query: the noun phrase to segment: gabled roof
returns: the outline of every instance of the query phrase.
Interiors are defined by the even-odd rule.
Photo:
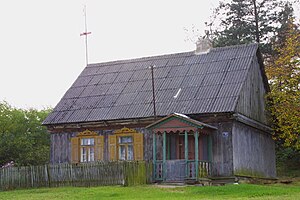
[[[148,129],[154,129],[158,128],[162,126],[169,121],[174,119],[178,119],[186,124],[190,125],[190,126],[195,128],[196,129],[203,129],[204,127],[216,130],[218,129],[215,127],[204,123],[191,118],[183,114],[177,113],[173,113],[151,124],[146,127]],[[180,128],[178,127],[170,127],[170,126],[167,128]]]
[[[150,65],[155,65],[154,70],[157,116],[165,116],[175,112],[187,114],[232,112],[234,111],[240,91],[251,63],[257,52],[258,48],[258,44],[251,44],[247,45],[233,46],[212,49],[208,54],[196,55],[192,52],[180,53],[174,54],[117,61],[95,64],[89,64],[82,72],[51,113],[44,122],[45,125],[108,120],[120,119],[143,118],[153,116],[152,92]]]

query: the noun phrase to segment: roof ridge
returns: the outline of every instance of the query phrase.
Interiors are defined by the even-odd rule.
[[[180,57],[184,57],[192,55],[194,55],[194,51],[188,51],[186,52],[172,53],[160,55],[150,56],[137,57],[137,58],[124,59],[109,61],[88,64],[87,67],[103,67],[109,65],[124,64],[129,63],[142,61],[153,60],[165,57],[167,56],[169,58],[173,56]],[[223,47],[216,47],[212,48],[212,51],[221,51],[229,49],[236,48],[251,46],[257,46],[258,48],[258,44],[256,43],[250,43],[248,44],[244,44],[234,45]]]
[[[160,55],[150,56],[146,56],[134,58],[128,59],[124,59],[112,61],[107,61],[98,63],[94,63],[88,64],[87,68],[88,67],[101,67],[109,65],[122,64],[136,62],[142,61],[153,60],[161,58],[168,56],[169,59],[169,56],[184,57],[186,56],[193,55],[194,51],[188,51],[186,52],[173,53]],[[186,55],[184,56],[184,54],[188,54]]]
[[[252,46],[257,46],[258,48],[258,43],[254,42],[256,43],[253,43],[241,44],[228,46],[220,47],[216,47],[211,50],[225,50],[235,48],[245,47]]]

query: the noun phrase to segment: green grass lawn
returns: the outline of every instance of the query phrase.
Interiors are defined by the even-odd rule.
[[[300,184],[286,185],[261,185],[241,184],[239,185],[213,186],[207,186],[203,187],[199,186],[193,186],[170,188],[162,188],[154,185],[131,187],[112,186],[102,187],[92,187],[88,188],[80,187],[72,187],[50,188],[35,189],[19,190],[0,192],[0,199],[28,200],[26,199],[36,200],[75,199],[79,200],[84,199],[160,199],[251,199],[300,199]]]

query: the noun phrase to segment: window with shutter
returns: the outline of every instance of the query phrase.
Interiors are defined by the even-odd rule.
[[[120,136],[118,137],[119,155],[119,160],[134,160],[133,155],[134,155],[133,150],[133,140],[132,136]]]
[[[123,128],[115,131],[114,134],[109,136],[109,148],[110,160],[143,160],[143,134],[137,132],[136,130],[127,128]]]
[[[72,163],[85,162],[91,162],[99,160],[103,160],[104,139],[103,136],[98,136],[97,132],[93,132],[91,131],[88,130],[81,132],[75,137],[71,138],[72,152]]]

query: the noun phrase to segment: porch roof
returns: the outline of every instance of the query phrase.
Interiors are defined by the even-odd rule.
[[[206,128],[217,130],[217,128],[215,127],[196,120],[189,117],[183,114],[177,113],[173,113],[151,124],[146,127],[148,129],[157,131],[164,130],[183,130],[190,129],[194,130]],[[179,121],[176,123],[170,123],[173,121]]]

